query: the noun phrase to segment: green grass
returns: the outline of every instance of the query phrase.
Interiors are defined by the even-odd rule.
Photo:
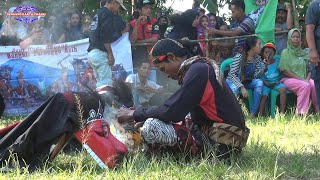
[[[0,179],[87,179],[193,179],[269,179],[319,179],[320,175],[320,117],[316,115],[312,115],[305,117],[300,117],[289,115],[281,116],[277,115],[275,119],[259,117],[251,120],[247,120],[247,125],[251,130],[251,132],[248,143],[243,152],[237,159],[233,159],[231,165],[224,164],[213,157],[194,158],[189,160],[183,157],[176,158],[168,154],[158,157],[152,157],[146,156],[141,152],[133,153],[129,154],[120,167],[114,170],[103,170],[83,151],[66,154],[62,153],[51,163],[47,163],[43,169],[30,174],[24,171],[17,170],[13,172],[5,174],[0,174]],[[2,125],[21,119],[21,117],[11,118],[2,119]]]

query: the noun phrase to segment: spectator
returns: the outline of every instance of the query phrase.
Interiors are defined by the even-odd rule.
[[[180,16],[179,15],[175,23],[175,25],[168,37],[172,39],[181,39],[196,40],[197,38],[197,31],[196,27],[197,27],[199,23],[198,18],[197,11],[195,11],[191,9],[184,11]]]
[[[196,9],[200,8],[200,4],[198,0],[193,0],[192,9]]]
[[[142,62],[140,66],[137,74],[133,74],[129,75],[126,79],[126,83],[128,84],[132,91],[134,104],[137,109],[141,109],[140,108],[149,106],[149,102],[152,97],[156,94],[161,92],[163,89],[163,87],[159,85],[152,81],[148,80],[148,76],[150,72],[150,63],[146,63]]]
[[[277,8],[276,15],[275,31],[277,32],[280,31],[289,30],[293,28],[294,26],[292,14],[292,8],[291,4],[286,2],[287,3],[281,4],[279,4]],[[276,47],[277,49],[277,54],[281,55],[282,50],[286,48],[287,42],[288,36],[287,38],[287,33],[283,33],[285,34],[280,34],[275,36]]]
[[[246,47],[244,56],[238,53],[233,57],[233,61],[231,65],[229,73],[227,78],[227,82],[231,89],[235,95],[241,93],[244,98],[248,98],[248,92],[246,88],[253,90],[253,97],[254,101],[252,106],[250,109],[250,117],[254,117],[258,112],[258,110],[262,94],[262,89],[263,83],[261,79],[259,79],[267,70],[268,66],[267,63],[263,69],[262,65],[263,61],[261,60],[261,56],[259,55],[261,51],[261,41],[255,36],[247,38],[245,46]]]
[[[209,19],[209,21],[212,27],[218,29],[219,29],[219,27],[217,19],[215,14],[213,13],[208,13],[207,15]]]
[[[320,67],[318,63],[319,62],[320,46],[320,18],[318,15],[320,12],[319,5],[320,7],[320,1],[318,0],[314,0],[310,5],[308,8],[306,15],[305,21],[306,27],[306,37],[308,45],[310,49],[310,58],[312,62],[314,65],[314,67],[312,71],[312,79],[314,80],[317,97],[318,107],[320,107]]]
[[[4,22],[0,31],[0,45],[4,46],[15,45],[19,45],[20,42],[26,38],[27,38],[28,34],[27,33],[27,29],[20,21],[16,20],[14,16],[9,16],[11,17],[7,17]],[[11,7],[8,12],[11,13],[13,13],[16,8],[17,7]]]
[[[74,11],[70,6],[65,4],[63,8],[62,13],[60,12],[57,13],[56,19],[54,25],[55,23],[55,34],[57,38],[57,42],[61,36],[65,33],[67,28],[68,28],[68,24],[71,15]]]
[[[226,59],[232,56],[232,50],[234,46],[234,40],[222,40],[220,41],[211,41],[209,45],[210,45],[209,50],[210,48],[210,53],[209,57],[210,57],[215,60],[218,64],[220,64]],[[219,27],[219,30],[224,31],[229,31],[230,29],[230,27],[226,24],[224,24]],[[222,36],[216,36],[219,37],[224,37]]]
[[[285,113],[286,101],[286,87],[280,81],[280,72],[278,68],[279,62],[279,60],[274,59],[274,57],[276,53],[276,49],[275,45],[271,42],[267,43],[266,43],[262,49],[262,53],[261,51],[262,56],[268,65],[268,67],[267,71],[262,77],[263,83],[262,96],[259,110],[259,114],[262,115],[266,100],[271,90],[277,90],[280,94],[280,113]]]
[[[206,11],[202,8],[199,8],[198,11],[198,17],[200,17],[204,15],[205,15]]]
[[[304,114],[308,112],[309,102],[311,97],[314,108],[316,112],[319,112],[318,108],[315,89],[314,82],[311,78],[311,75],[309,71],[309,67],[308,62],[310,58],[309,57],[308,53],[301,48],[301,33],[298,29],[294,28],[289,31],[288,35],[288,39],[287,48],[282,51],[280,61],[279,68],[284,76],[281,81],[288,89],[297,95],[297,103],[296,114]]]
[[[89,40],[88,57],[88,63],[93,69],[95,77],[97,81],[97,91],[105,91],[105,88],[112,87],[113,85],[111,68],[114,64],[115,60],[111,47],[111,43],[117,40],[124,32],[128,32],[129,28],[118,13],[120,6],[126,10],[123,4],[123,0],[104,0],[100,2],[102,7],[101,7],[93,18],[90,28]]]
[[[191,57],[188,48],[183,45],[188,42],[176,41],[172,39],[164,39],[155,44],[151,52],[154,60],[154,64],[171,78],[178,81],[181,86],[179,90],[170,97],[163,105],[134,110],[121,108],[118,114],[118,119],[120,123],[133,120],[137,122],[145,121],[142,130],[141,135],[149,149],[146,149],[150,152],[158,153],[162,150],[171,150],[176,153],[179,152],[191,152],[191,155],[198,155],[203,150],[213,144],[217,145],[216,153],[219,158],[228,160],[233,152],[239,152],[245,146],[247,137],[249,133],[245,125],[243,113],[236,99],[232,94],[225,81],[220,78],[218,67],[213,60],[208,59],[197,56]],[[172,124],[183,120],[190,111],[192,122],[198,127],[190,129],[182,125]],[[239,131],[243,138],[239,139],[235,129]],[[214,126],[217,125],[223,129],[224,134]],[[206,137],[206,141],[202,141],[202,137]],[[214,132],[218,132],[214,138]],[[230,138],[230,140],[224,140]]]
[[[87,14],[86,14],[83,19],[82,26],[82,33],[84,37],[84,38],[88,38],[89,37],[90,27],[90,26],[92,19],[91,15]]]
[[[197,39],[200,40],[204,40],[208,38],[208,32],[207,34],[208,29],[212,28],[212,26],[209,20],[208,16],[204,15],[203,15],[199,17],[199,22],[197,28]],[[200,42],[200,44],[202,51],[203,55],[206,56],[206,48],[207,42]]]
[[[39,17],[37,21],[38,24],[44,29],[46,29],[45,25],[46,22],[44,17]],[[46,31],[47,31],[48,30],[46,30]]]
[[[230,5],[230,8],[232,13],[232,17],[235,21],[231,26],[232,31],[223,31],[215,29],[212,29],[207,32],[212,35],[231,36],[237,36],[254,34],[255,29],[254,22],[251,18],[245,15],[245,5],[243,0],[233,0]],[[240,38],[235,41],[235,47],[233,51],[235,53],[239,52],[242,53],[246,47],[244,47],[246,38]]]
[[[160,37],[159,26],[157,23],[157,19],[153,18],[151,18],[154,1],[152,0],[138,0],[136,7],[139,12],[140,16],[137,20],[131,20],[129,23],[131,28],[130,32],[130,39],[131,43],[153,43],[157,42]],[[132,50],[133,56],[133,65],[134,69],[138,68],[139,64],[143,62],[150,62],[149,57],[149,53],[151,49],[150,45],[149,47],[143,46],[135,46],[137,47],[133,47],[133,52]]]
[[[169,35],[172,31],[174,27],[177,23],[179,21],[178,19],[180,16],[180,14],[176,13],[174,14],[172,14],[169,18],[169,26],[168,26],[164,35],[165,38],[168,38]]]
[[[160,16],[157,18],[159,26],[160,39],[163,39],[169,23],[169,19],[168,18],[164,12],[162,12],[158,15]]]
[[[50,15],[49,16],[49,17],[45,26],[48,31],[49,35],[49,39],[48,37],[50,43],[56,43],[58,42],[58,38],[55,30],[56,28],[56,16],[52,14]]]
[[[66,31],[61,35],[58,41],[58,43],[61,43],[74,41],[82,39],[85,37],[83,33],[80,16],[79,14],[74,12],[75,13],[71,13],[70,17]]]
[[[227,24],[223,21],[222,17],[217,16],[213,13],[208,13],[207,15],[209,18],[213,28],[218,29],[224,24]]]
[[[44,45],[49,43],[49,32],[42,26],[40,26],[44,23],[39,22],[35,22],[32,26],[31,25],[32,29],[29,34],[29,37],[24,40],[21,42],[20,43],[20,47],[24,49],[28,47],[30,45]]]
[[[172,17],[172,22],[174,23],[174,27],[168,35],[169,39],[180,40],[196,40],[197,38],[197,27],[199,22],[198,20],[197,11],[193,9],[189,9],[184,12],[180,15],[176,14],[178,15]],[[166,89],[170,89],[171,91],[169,92],[174,92],[178,89],[176,82],[172,80],[168,80],[168,79],[165,75],[161,75],[159,80],[158,83],[164,86],[166,85]],[[199,43],[189,43],[189,52],[191,52],[193,56],[198,55],[203,56],[203,54]]]

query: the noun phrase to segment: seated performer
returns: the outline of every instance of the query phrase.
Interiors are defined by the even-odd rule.
[[[245,146],[249,134],[249,130],[245,125],[245,120],[240,105],[225,81],[221,78],[218,66],[210,59],[198,56],[192,57],[192,46],[190,42],[170,39],[164,39],[157,42],[152,49],[153,62],[158,69],[165,73],[171,78],[177,81],[182,87],[176,92],[161,106],[151,107],[133,110],[124,107],[119,109],[118,116],[118,121],[121,123],[133,121],[138,122],[145,121],[141,131],[141,135],[150,152],[162,150],[167,150],[175,152],[184,152],[189,151],[194,155],[200,152],[204,146],[209,145],[216,144],[217,148],[216,155],[222,159],[228,159],[233,151],[238,152]],[[185,126],[176,124],[176,122],[183,121],[190,111],[194,128],[189,129]],[[211,143],[204,143],[209,141]]]

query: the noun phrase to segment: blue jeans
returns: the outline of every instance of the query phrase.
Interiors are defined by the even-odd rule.
[[[96,85],[97,88],[106,85],[111,87],[113,86],[112,73],[111,68],[108,63],[108,54],[98,49],[94,49],[89,52],[87,57],[88,63],[93,69],[94,74],[97,82]]]
[[[252,89],[253,91],[253,104],[251,108],[250,109],[250,113],[255,114],[257,113],[260,103],[261,97],[262,97],[262,93],[263,81],[260,79],[253,79],[251,83],[248,84],[244,84],[245,88],[248,89]],[[233,92],[235,94],[240,94],[240,88],[237,87],[230,79],[226,79],[227,82],[230,88]]]
[[[253,104],[251,108],[250,109],[250,113],[252,114],[256,114],[258,110],[260,104],[261,96],[262,98],[262,93],[263,81],[260,79],[253,79],[251,83],[248,84],[244,84],[245,88],[250,89],[254,90],[253,91]]]
[[[249,83],[244,83],[245,88],[254,90],[253,91],[253,104],[250,110],[251,115],[252,114],[256,114],[258,110],[260,104],[261,96],[262,98],[262,93],[263,81],[260,79],[253,79],[255,71],[256,67],[256,64],[254,63],[249,63],[246,65],[245,72],[245,77],[253,80]]]

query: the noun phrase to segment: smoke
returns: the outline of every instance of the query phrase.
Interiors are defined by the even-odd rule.
[[[56,35],[54,36],[46,34],[46,36],[48,35],[49,42],[44,44],[52,43],[56,43],[61,36],[64,30],[67,28],[69,21],[68,16],[73,12],[77,12],[81,16],[80,19],[81,19],[87,14],[93,15],[99,7],[98,1],[78,0],[59,0],[55,1],[45,0],[33,0],[13,2],[11,1],[5,0],[5,4],[0,6],[0,24],[3,24],[2,29],[6,26],[4,22],[11,18],[6,15],[10,7],[25,7],[27,5],[32,8],[23,9],[24,11],[20,11],[21,8],[19,10],[20,12],[30,12],[46,13],[46,16],[43,17],[45,22],[42,26],[46,28],[49,28],[55,25],[54,30]],[[27,23],[25,17],[15,17],[11,16],[12,19],[15,19],[13,23],[23,24],[29,35],[31,32],[33,27],[40,18],[39,16],[27,17],[33,21]],[[7,44],[0,43],[0,45],[18,45],[20,44],[9,39]],[[55,19],[55,22],[52,22],[52,19]],[[89,2],[91,4],[88,6]],[[24,39],[28,37],[23,37]],[[49,20],[51,16],[51,20]]]
[[[87,14],[94,15],[97,9],[99,9],[99,1],[75,0],[58,0],[54,1],[48,0],[30,0],[26,1],[20,1],[19,3],[10,1],[6,1],[4,5],[0,7],[0,12],[2,12],[2,20],[0,17],[0,23],[4,22],[4,19],[10,19],[5,15],[11,7],[18,7],[28,5],[38,9],[37,12],[46,13],[46,16],[42,17],[44,23],[39,19],[35,21],[27,23],[25,22],[21,22],[13,18],[15,25],[12,26],[16,34],[21,34],[18,42],[16,38],[7,39],[3,42],[0,42],[0,45],[18,45],[22,40],[27,38],[31,36],[31,32],[35,29],[40,29],[43,31],[43,35],[40,37],[46,39],[46,41],[38,41],[41,45],[56,44],[67,27],[68,23],[68,15],[76,11],[82,15],[82,20],[86,13]],[[172,94],[176,91],[179,87],[175,81],[171,80],[165,76],[157,80],[157,83],[164,87],[164,91],[160,95],[156,94],[152,100],[152,105],[160,105]],[[36,24],[41,25],[41,27],[34,28]],[[2,35],[5,25],[1,28],[1,33]],[[92,3],[89,6],[88,2],[96,2],[96,4]],[[29,45],[35,45],[34,43]]]

